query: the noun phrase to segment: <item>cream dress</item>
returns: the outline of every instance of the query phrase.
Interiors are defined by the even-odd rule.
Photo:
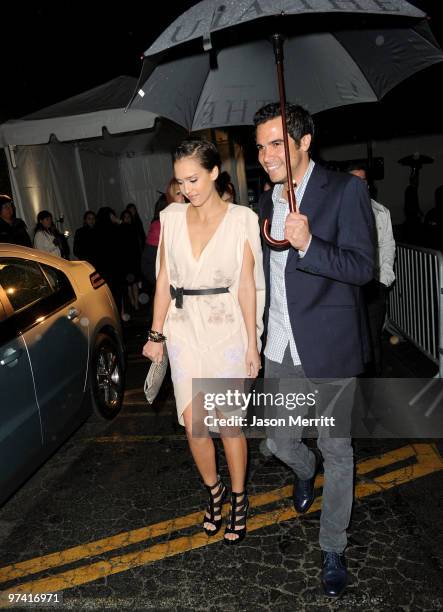
[[[260,352],[260,339],[263,329],[262,319],[265,299],[265,286],[258,219],[257,215],[247,207],[230,203],[224,217],[198,259],[193,257],[186,217],[189,204],[173,203],[160,213],[161,227],[160,245],[164,241],[165,263],[170,285],[187,289],[199,289],[229,287],[229,293],[211,295],[183,296],[183,309],[176,308],[175,300],[171,300],[164,326],[179,423],[184,426],[183,413],[192,400],[192,378],[242,378],[247,376],[245,361],[247,345],[247,334],[238,298],[238,291],[245,244],[248,242],[255,259],[254,273],[256,288],[256,324],[258,348]],[[157,275],[159,269],[160,247],[157,258]]]

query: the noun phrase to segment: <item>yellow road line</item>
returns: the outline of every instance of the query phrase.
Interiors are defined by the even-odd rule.
[[[67,549],[0,568],[0,583],[64,565],[121,548],[153,538],[172,533],[199,523],[202,517],[202,512],[200,511],[188,515],[160,522],[146,527],[140,528]],[[405,460],[415,455],[414,446],[408,445],[369,459],[357,463],[357,474],[363,475],[376,469],[382,467]],[[287,486],[251,496],[250,501],[251,507],[258,507],[276,502],[292,495],[292,486]],[[316,488],[323,486],[323,476],[319,475],[316,480]],[[227,510],[227,504],[223,510]]]
[[[167,542],[154,545],[144,550],[121,555],[63,572],[54,576],[24,583],[13,587],[13,593],[29,593],[56,592],[98,580],[106,576],[119,573],[169,557],[218,542],[224,537],[222,532],[211,538],[207,538],[203,531],[193,535],[177,538]],[[387,490],[439,470],[443,469],[443,461],[439,454],[431,445],[423,444],[414,445],[418,462],[414,465],[405,467],[375,478],[373,483],[360,483],[356,485],[355,496],[361,498]],[[287,507],[251,517],[248,521],[248,533],[281,522],[294,518],[298,515],[291,507]],[[308,512],[312,513],[320,509],[321,503],[321,497],[317,497]]]

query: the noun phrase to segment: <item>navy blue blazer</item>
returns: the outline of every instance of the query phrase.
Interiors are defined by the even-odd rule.
[[[285,278],[288,309],[293,335],[305,374],[310,378],[334,378],[351,377],[360,374],[370,357],[366,315],[362,293],[360,287],[370,281],[374,276],[375,236],[374,220],[367,188],[362,180],[352,175],[329,171],[316,163],[302,200],[300,212],[308,217],[312,238],[311,245],[302,259],[297,250],[290,246],[285,271]],[[273,290],[270,280],[270,247],[264,243],[263,250],[267,295],[265,311],[265,327],[269,308],[269,290]],[[260,219],[268,218],[272,220],[272,190],[261,195],[259,203]]]

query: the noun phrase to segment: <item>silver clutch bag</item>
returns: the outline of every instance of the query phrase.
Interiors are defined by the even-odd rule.
[[[159,364],[151,363],[144,384],[144,392],[148,403],[152,404],[158,394],[166,374],[168,366],[168,357],[166,349],[164,345],[163,359]]]

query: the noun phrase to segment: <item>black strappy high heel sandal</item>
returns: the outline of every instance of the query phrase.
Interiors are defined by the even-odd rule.
[[[227,490],[219,475],[217,477],[217,481],[213,486],[205,485],[205,486],[209,494],[209,503],[202,523],[211,523],[216,528],[212,529],[202,526],[205,532],[210,538],[219,532],[222,522],[222,518],[221,514],[223,502],[226,496]],[[219,519],[215,517],[219,515]]]
[[[235,545],[241,542],[246,537],[246,522],[249,503],[246,491],[238,493],[234,492],[231,493],[231,505],[229,523],[225,530],[225,534],[234,534],[238,537],[232,539],[224,537],[224,543],[228,545]],[[239,498],[243,497],[239,502]]]

